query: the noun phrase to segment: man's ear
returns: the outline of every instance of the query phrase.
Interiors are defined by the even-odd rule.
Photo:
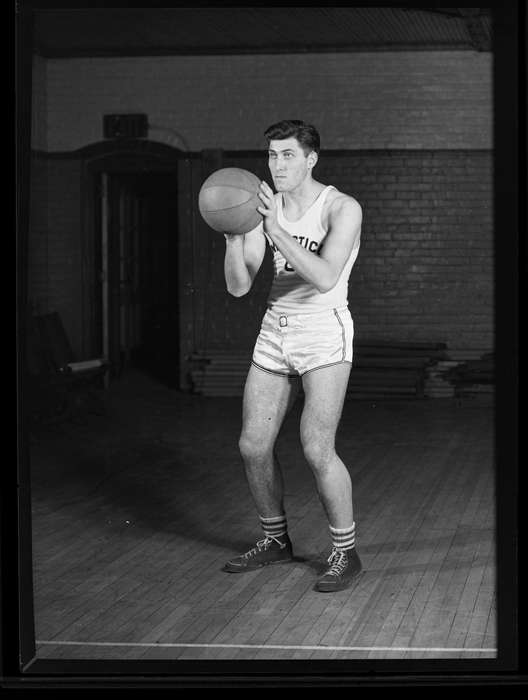
[[[307,161],[308,159],[308,164],[310,168],[313,168],[317,162],[318,158],[318,154],[314,151],[312,151],[308,156]]]

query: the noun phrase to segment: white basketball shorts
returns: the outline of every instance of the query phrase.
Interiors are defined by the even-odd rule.
[[[268,309],[263,318],[260,331],[254,349],[252,364],[260,369],[274,374],[288,376],[300,376],[317,369],[347,362],[352,363],[354,326],[348,306],[308,314],[284,315]]]

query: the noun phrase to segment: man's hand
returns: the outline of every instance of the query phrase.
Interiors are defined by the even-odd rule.
[[[262,225],[260,224],[254,229],[244,234],[232,234],[228,232],[224,232],[226,244],[226,250],[224,264],[225,279],[229,293],[237,297],[244,295],[248,292],[259,269],[265,254],[266,240],[262,232]]]
[[[260,187],[260,191],[258,195],[264,205],[256,208],[263,215],[263,227],[265,232],[271,235],[280,228],[277,218],[277,208],[273,191],[269,185],[264,181],[262,181]]]
[[[245,234],[234,234],[227,232],[223,232],[224,237],[227,245],[239,245],[243,246]]]

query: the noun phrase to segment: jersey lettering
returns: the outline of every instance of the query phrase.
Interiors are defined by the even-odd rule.
[[[306,249],[313,253],[320,254],[321,249],[323,244],[318,242],[317,240],[310,240],[307,236],[303,236],[291,235],[296,240]],[[295,272],[294,268],[285,260],[284,270],[287,272]],[[269,240],[269,244],[271,248],[274,253],[278,252],[278,248],[274,243]]]
[[[303,247],[307,248],[309,243],[309,250],[317,255],[320,255],[323,245],[322,241],[320,244],[316,241],[312,240],[311,242],[307,237],[306,240],[306,245]],[[289,272],[295,272],[294,268],[291,267],[287,261],[285,261],[284,271]],[[305,238],[303,237],[299,237],[300,239]],[[297,239],[294,235],[293,237]]]
[[[268,305],[275,310],[284,313],[308,313],[314,310],[321,310],[343,306],[347,303],[348,281],[358,250],[353,251],[346,262],[339,279],[333,289],[322,295],[313,284],[302,278],[295,268],[295,263],[291,260],[287,261],[282,253],[266,234],[267,239],[273,252],[274,272],[273,282],[268,298]],[[279,225],[308,252],[317,255],[322,255],[322,246],[319,242],[325,241],[328,233],[326,222],[322,219],[327,194],[335,187],[328,186],[297,222],[289,222],[283,216],[283,199],[277,194],[277,212]]]

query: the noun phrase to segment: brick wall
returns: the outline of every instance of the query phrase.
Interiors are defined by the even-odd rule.
[[[493,341],[493,269],[492,164],[489,152],[428,152],[412,153],[400,152],[374,153],[352,159],[348,162],[330,163],[320,173],[324,180],[333,179],[336,185],[353,194],[363,206],[365,219],[362,234],[362,249],[350,281],[350,306],[356,320],[358,337],[447,342],[450,348],[491,348]]]
[[[240,151],[263,148],[262,131],[271,121],[288,116],[305,118],[321,128],[323,155],[316,172],[319,178],[355,195],[364,208],[363,246],[351,278],[350,299],[358,336],[446,342],[469,348],[491,348],[493,320],[492,212],[491,147],[492,133],[491,54],[471,52],[382,52],[349,54],[104,58],[35,60],[33,76],[33,147],[42,151],[73,153],[71,158],[35,159],[32,178],[29,297],[41,310],[60,310],[77,353],[82,346],[81,177],[74,149],[102,140],[102,114],[113,112],[146,112],[153,126],[148,137],[196,152],[206,148]],[[226,294],[222,272],[223,240],[211,238],[199,264],[211,273],[196,272],[203,283],[195,293],[193,335],[202,343],[235,347],[252,342],[265,303],[271,271],[268,260],[249,297],[236,300]],[[231,160],[266,176],[266,162],[241,156]],[[324,153],[324,149],[348,149],[347,157]],[[189,295],[182,301],[186,315],[191,300]],[[191,235],[184,225],[179,235]],[[201,229],[198,236],[212,236]]]
[[[349,304],[355,321],[357,338],[435,342],[446,342],[451,349],[491,349],[493,345],[493,239],[492,216],[492,165],[490,152],[464,151],[372,151],[346,155],[322,154],[314,175],[326,184],[332,184],[356,197],[363,207],[362,246],[350,279]],[[223,276],[224,238],[209,230],[200,234],[207,235],[210,249],[198,264],[208,264],[203,286],[197,291],[203,304],[198,304],[197,322],[199,343],[208,347],[249,348],[253,342],[264,308],[272,273],[269,256],[257,279],[254,288],[247,297],[236,299],[226,294]],[[266,178],[265,164],[257,159],[240,156],[224,160],[226,165],[244,167]]]
[[[493,345],[493,268],[492,159],[489,151],[362,151],[351,154],[322,153],[314,176],[356,197],[363,207],[362,247],[350,279],[349,299],[358,338],[448,342],[449,348],[491,349]],[[81,321],[82,267],[81,263],[80,162],[75,159],[34,159],[31,213],[29,297],[40,311],[59,310],[78,353],[82,343]],[[188,322],[189,353],[193,348],[190,341],[196,339],[198,347],[249,347],[254,340],[263,313],[273,270],[269,254],[249,296],[237,300],[226,293],[223,272],[224,239],[201,223],[194,196],[195,244],[191,244],[192,227],[183,225],[179,234],[189,242],[183,244],[188,256],[195,250],[195,259],[181,265],[190,272],[194,261],[195,298],[185,297],[182,302]],[[269,181],[265,159],[239,154],[224,158],[224,164],[247,168]],[[201,181],[200,170],[194,184],[195,196]]]
[[[321,131],[323,146],[334,149],[401,148],[423,149],[438,148],[490,148],[492,135],[491,54],[467,51],[451,52],[389,52],[289,55],[98,58],[55,59],[47,61],[47,148],[51,151],[70,151],[102,139],[102,114],[116,112],[145,112],[153,126],[149,137],[196,151],[206,148],[255,149],[263,147],[262,132],[272,122],[290,116],[314,122]]]

